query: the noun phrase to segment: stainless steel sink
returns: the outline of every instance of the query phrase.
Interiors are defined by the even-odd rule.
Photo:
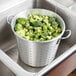
[[[75,50],[71,50],[73,51],[69,53],[69,50],[67,50],[76,43],[75,40],[76,42],[76,37],[75,32],[76,28],[75,26],[76,22],[76,18],[74,14],[71,12],[74,12],[70,10],[69,7],[71,5],[75,2],[73,0],[68,6],[64,7],[64,5],[64,4],[59,3],[58,5],[57,3],[57,11],[55,7],[56,6],[56,2],[55,5],[53,0],[35,0],[37,1],[33,0],[24,0],[24,1],[18,4],[13,6],[13,7],[8,8],[10,9],[3,10],[5,11],[0,12],[0,26],[1,24],[0,29],[0,49],[1,49],[11,58],[17,63],[24,69],[30,72],[34,73],[38,73],[37,76],[38,76],[42,75],[47,76],[45,73],[48,73],[46,72],[50,71],[50,75],[48,75],[49,76],[51,75],[54,76],[58,76],[60,75],[65,76],[69,74],[69,73],[75,69],[76,69],[76,63],[75,59],[76,55]],[[6,17],[10,15],[15,15],[17,13],[26,9],[33,8],[38,8],[36,7],[41,8],[43,8],[55,11],[56,12],[61,16],[62,16],[66,23],[67,28],[68,30],[68,28],[72,30],[72,35],[69,39],[63,40],[61,42],[56,56],[52,63],[51,63],[48,65],[44,67],[40,68],[34,68],[27,65],[22,62],[18,56],[18,50],[16,40],[11,30],[10,25],[7,24]],[[13,73],[9,67],[0,61],[0,76],[15,76],[17,75]],[[63,69],[66,69],[67,67],[67,71],[65,70],[63,70],[59,71],[60,69],[58,67],[62,68],[64,67],[63,65],[67,66]],[[70,60],[71,58],[73,62],[70,62]],[[67,62],[69,63],[69,66],[66,65],[68,65]],[[58,69],[58,72],[55,71],[57,71]],[[64,73],[65,75],[62,74]],[[71,63],[73,64],[70,64]]]
[[[42,67],[42,68],[34,68],[27,65],[25,64],[20,60],[20,58],[18,58],[18,49],[16,43],[13,45],[11,47],[7,48],[7,50],[5,49],[5,51],[7,51],[6,54],[10,57],[17,63],[18,63],[21,67],[24,68],[26,71],[33,72],[33,73],[37,73],[46,67]],[[15,74],[12,71],[10,71],[10,69],[7,68],[2,62],[0,62],[0,67],[2,68],[0,69],[0,74],[1,76],[15,76]],[[60,55],[63,55],[63,53],[65,53],[67,49],[69,49],[70,48],[70,46],[68,46],[68,44],[65,44],[65,42],[63,41],[61,42],[61,45],[60,45],[56,56],[55,59],[61,56]],[[71,71],[74,70],[76,65],[75,65],[76,63],[74,61],[73,64],[74,65],[73,68],[70,68],[69,74]],[[67,57],[65,58],[66,61],[68,56],[67,54]],[[62,63],[62,62],[59,62],[59,63]],[[68,65],[71,66],[71,65]],[[62,61],[63,61],[64,59]],[[63,47],[64,46],[64,47]],[[56,61],[55,61],[56,62]],[[58,62],[58,61],[57,61]],[[67,67],[67,66],[66,66]],[[52,69],[52,68],[51,68]],[[45,73],[46,73],[46,72]],[[67,73],[68,73],[68,72]]]
[[[67,7],[68,7],[74,4],[75,2],[75,0],[54,0],[61,4]]]

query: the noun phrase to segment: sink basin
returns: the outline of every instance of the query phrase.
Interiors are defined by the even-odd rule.
[[[75,4],[70,6],[69,9],[71,9],[75,14],[76,12],[76,2]]]
[[[73,0],[54,0],[61,4],[68,7],[72,5],[72,3],[73,5],[75,1]]]
[[[29,72],[36,73],[40,74],[38,76],[41,74],[45,74],[44,73],[49,71],[50,69],[50,72],[53,68],[54,71],[52,71],[52,76],[56,76],[55,74],[56,72],[57,74],[57,70],[54,69],[58,67],[56,66],[60,66],[58,65],[62,66],[62,64],[60,63],[62,63],[69,58],[70,58],[71,55],[75,55],[73,56],[74,58],[72,59],[76,58],[76,54],[73,54],[76,52],[71,52],[71,51],[76,51],[71,49],[70,54],[69,51],[67,51],[67,49],[68,49],[73,45],[76,43],[76,32],[75,34],[76,30],[75,26],[76,22],[76,17],[68,7],[75,2],[71,1],[71,3],[67,5],[67,3],[66,5],[64,1],[62,2],[64,2],[62,5],[59,1],[61,0],[57,0],[55,1],[61,4],[57,4],[57,7],[56,4],[55,4],[52,2],[56,0],[49,0],[50,1],[44,0],[37,0],[38,2],[39,3],[34,3],[33,0],[11,0],[5,1],[5,2],[4,4],[4,0],[3,1],[1,0],[0,5],[0,25],[1,23],[0,28],[0,48],[4,51],[5,51],[7,55],[23,68],[25,70]],[[22,62],[18,57],[18,50],[15,37],[13,35],[11,30],[10,25],[7,24],[6,19],[7,16],[13,14],[13,15],[26,9],[33,8],[33,5],[37,5],[35,7],[45,8],[50,10],[50,9],[54,11],[55,11],[55,7],[56,5],[57,9],[56,13],[58,13],[61,17],[62,15],[62,17],[66,23],[66,25],[67,29],[71,29],[72,31],[72,35],[69,39],[65,40],[62,40],[61,42],[56,56],[52,63],[51,63],[45,67],[39,68],[34,68],[27,65]],[[3,65],[5,64],[0,61],[0,75],[3,76],[16,76],[16,73],[12,73],[14,72],[10,70],[14,67],[10,68],[8,67],[9,65],[7,67],[7,64]],[[74,62],[69,65],[68,64],[68,67],[66,66],[67,70],[67,72],[64,70],[59,70],[58,69],[58,74],[62,73],[60,74],[64,73],[65,75],[66,76],[73,70],[76,68],[76,62],[72,61]],[[68,63],[69,63],[70,59],[69,59]],[[67,68],[70,67],[70,70],[69,69],[69,68]],[[71,0],[67,0],[69,1]],[[17,6],[16,4],[17,2]],[[65,6],[67,7],[64,7]],[[55,73],[54,72],[55,70]]]
[[[25,1],[26,0],[0,0],[0,12],[2,12],[16,5]]]

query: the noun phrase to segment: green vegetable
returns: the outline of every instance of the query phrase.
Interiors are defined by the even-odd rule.
[[[24,25],[25,23],[26,18],[18,18],[16,21],[16,23],[20,23],[20,24]]]
[[[14,30],[15,28],[15,31],[23,30],[23,26],[19,23],[16,24]]]
[[[19,35],[19,36],[28,40],[37,41],[43,41],[50,40],[54,38],[55,38],[61,34],[62,30],[59,23],[55,17],[44,16],[36,15],[32,15],[27,18],[17,18],[16,23],[14,29],[17,35]]]
[[[24,38],[25,36],[25,31],[23,30],[18,30],[20,31],[16,31],[16,34]]]

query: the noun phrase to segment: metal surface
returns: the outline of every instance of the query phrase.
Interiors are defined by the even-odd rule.
[[[4,6],[4,8],[0,9],[0,47],[1,49],[7,48],[13,44],[14,44],[13,39],[15,39],[15,37],[13,37],[13,34],[11,30],[11,28],[10,25],[7,24],[7,16],[9,16],[9,15],[14,15],[17,14],[18,12],[24,11],[25,9],[30,9],[32,8],[35,7],[35,0],[18,0],[18,2],[15,2],[15,0],[9,0],[10,1],[10,3],[8,2],[8,0],[7,1],[7,2],[3,0],[5,2],[1,4],[1,2],[0,2],[0,8],[1,8],[2,5]],[[11,42],[11,44],[6,41],[10,41]],[[15,3],[13,3],[14,1]],[[12,3],[11,5],[10,3]],[[7,43],[8,43],[8,46]],[[6,5],[8,5],[6,6]],[[7,7],[7,6],[9,6]]]
[[[64,19],[66,26],[67,30],[68,28],[71,29],[72,33],[71,37],[68,39],[68,44],[71,45],[75,44],[76,42],[76,35],[75,30],[76,30],[75,26],[76,22],[76,15],[74,11],[72,11],[72,8],[70,11],[69,7],[64,6],[58,2],[54,0],[49,1],[51,0],[47,0],[48,3],[54,7],[51,8],[55,9],[53,8],[57,7],[56,12]],[[47,8],[49,8],[48,6]]]
[[[68,7],[74,4],[75,2],[75,0],[54,0],[56,1],[64,6]]]
[[[9,55],[14,61],[19,63],[21,67],[22,67],[26,70],[30,72],[34,72],[35,73],[39,72],[42,68],[34,68],[29,66],[25,64],[19,59],[18,58],[18,50],[16,46],[15,48],[16,44],[16,40],[14,36],[13,38],[13,35],[11,31],[9,26],[7,26],[6,19],[7,15],[15,14],[21,11],[29,8],[33,8],[32,1],[34,0],[28,0],[30,1],[26,0],[28,1],[24,2],[23,3],[16,6],[11,9],[11,8],[8,10],[1,13],[0,14],[0,19],[1,17],[0,22],[0,36],[1,34],[0,39],[0,48],[4,50],[2,51],[7,51],[7,55]],[[76,32],[75,34],[76,30],[75,26],[76,22],[76,17],[74,13],[72,11],[65,7],[59,6],[59,4],[57,4],[57,13],[61,15],[59,16],[62,16],[66,23],[67,28],[71,29],[72,31],[72,35],[69,39],[65,40],[62,40],[60,45],[55,59],[61,55],[63,55],[64,52],[66,52],[66,50],[70,48],[72,45],[76,43]],[[52,0],[47,1],[45,0],[37,0],[38,3],[37,4],[35,7],[46,8],[46,9],[50,9],[54,11],[55,11],[55,7],[56,3],[55,5],[49,2],[52,2]],[[0,76],[14,76],[17,74],[12,73],[12,71],[1,62],[0,63]],[[50,69],[50,70],[52,69],[49,65],[49,68],[47,68],[47,71]],[[67,70],[70,72],[68,67],[66,65]],[[60,58],[62,61],[67,58],[63,58],[65,59]],[[64,72],[65,75],[66,70],[62,71]],[[46,70],[44,71],[42,72],[46,72]],[[66,56],[68,57],[67,53]],[[57,61],[56,61],[57,63],[59,62]],[[54,67],[56,68],[55,65]],[[62,73],[61,74],[62,76]]]
[[[7,72],[9,72],[9,75],[8,76],[10,76],[12,73],[13,72],[14,74],[13,75],[22,76],[23,74],[25,76],[27,75],[27,76],[33,76],[36,75],[36,76],[42,76],[45,73],[56,66],[58,64],[61,63],[61,61],[62,61],[76,51],[76,45],[70,48],[69,50],[66,50],[66,52],[64,51],[64,53],[62,55],[60,55],[57,53],[58,54],[58,57],[56,57],[56,59],[54,61],[52,61],[52,63],[49,64],[50,64],[42,68],[33,68],[33,67],[31,67],[25,64],[20,59],[18,59],[18,50],[17,47],[14,47],[12,48],[12,47],[8,50],[7,54],[9,55],[14,61],[17,61],[22,66],[20,67],[19,65],[12,61],[7,55],[2,52],[1,52],[1,50],[0,50],[0,59],[11,70],[10,72],[8,70],[6,70],[4,68],[5,72],[7,71]],[[66,49],[68,48],[68,45],[65,46],[66,47]],[[60,53],[61,50],[59,52]],[[34,74],[37,73],[37,74]],[[60,48],[60,49],[62,49]],[[23,68],[25,68],[23,69]],[[67,69],[69,69],[67,68]],[[24,69],[26,69],[24,70]],[[11,72],[11,71],[13,71]],[[62,46],[61,46],[62,47]],[[18,61],[17,60],[18,60]],[[23,67],[23,68],[22,68]]]
[[[65,24],[63,20],[60,16],[53,12],[48,10],[42,9],[32,9],[30,10],[26,10],[18,14],[12,19],[11,24],[12,31],[13,31],[16,37],[18,45],[19,53],[21,60],[25,63],[31,66],[36,67],[41,67],[46,65],[50,63],[54,58],[56,54],[60,40],[58,43],[59,38],[61,41],[61,38],[65,31]],[[48,16],[52,15],[52,16],[57,18],[60,23],[60,25],[62,29],[62,33],[57,37],[51,40],[45,41],[33,41],[27,40],[22,38],[17,35],[16,34],[14,30],[15,23],[17,18],[24,17],[26,17],[31,14],[35,14],[44,15],[48,15]],[[67,35],[69,36],[72,34]]]
[[[48,72],[47,73],[47,74],[42,75],[45,76],[68,76],[68,74],[69,74],[74,70],[76,69],[76,53],[74,53],[62,62],[59,64],[57,65],[59,66],[57,66],[53,69]],[[64,70],[65,68],[65,72]],[[68,64],[69,64],[69,65],[68,66]],[[75,74],[76,74],[76,73],[75,72]]]

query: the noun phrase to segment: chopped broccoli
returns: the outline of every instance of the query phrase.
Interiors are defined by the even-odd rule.
[[[18,30],[20,31],[16,31],[16,34],[24,38],[25,36],[25,31],[23,30]]]
[[[16,24],[14,30],[15,28],[15,31],[23,30],[23,26],[19,23]]]
[[[56,37],[61,34],[62,30],[59,23],[55,17],[45,16],[36,15],[32,15],[27,18],[17,18],[16,23],[14,29],[17,35],[19,35],[19,36],[24,38],[28,40],[37,41],[43,41],[50,40]]]

